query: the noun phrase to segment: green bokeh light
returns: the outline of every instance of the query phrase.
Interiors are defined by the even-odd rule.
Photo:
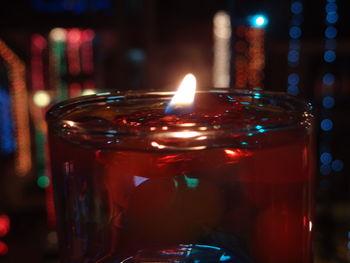
[[[49,186],[50,182],[50,181],[49,177],[45,176],[40,176],[37,181],[38,186],[41,188],[47,188]]]

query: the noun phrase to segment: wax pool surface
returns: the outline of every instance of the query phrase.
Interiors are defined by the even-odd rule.
[[[53,175],[61,248],[64,262],[211,262],[308,263],[312,262],[310,251],[312,223],[312,172],[311,143],[309,131],[303,126],[293,129],[262,129],[264,125],[292,120],[296,116],[277,107],[266,107],[214,95],[201,96],[191,113],[164,115],[164,106],[155,104],[146,109],[136,107],[128,111],[120,111],[117,106],[100,104],[94,107],[77,109],[63,118],[86,125],[97,126],[112,130],[129,130],[140,134],[132,143],[131,149],[126,148],[124,138],[115,138],[95,141],[92,135],[76,134],[67,133],[61,134],[51,132],[50,141],[52,153]],[[201,134],[194,138],[162,137],[144,138],[144,132],[155,132],[168,131],[175,127],[185,127],[188,132],[191,126],[186,124],[194,122],[200,126],[233,124],[234,129],[260,126],[251,132],[247,131],[228,138],[213,147],[189,148],[186,140],[198,140],[204,146],[206,138],[199,139]]]

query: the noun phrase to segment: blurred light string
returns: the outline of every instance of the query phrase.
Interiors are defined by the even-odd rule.
[[[287,80],[287,93],[294,95],[298,95],[300,91],[299,85],[300,83],[300,76],[297,69],[299,65],[300,57],[300,49],[301,45],[300,41],[302,34],[302,30],[301,26],[303,22],[303,11],[304,7],[302,1],[298,0],[291,1],[290,9],[291,13],[291,18],[289,30],[289,49],[287,59],[288,60],[289,72]]]
[[[50,102],[50,96],[45,88],[44,73],[44,69],[43,65],[44,61],[44,52],[47,46],[47,41],[41,34],[34,34],[31,39],[31,77],[32,101],[30,109],[33,119],[35,131],[36,155],[37,183],[39,187],[44,188],[47,186],[42,184],[43,181],[49,181],[49,175],[46,174],[47,160],[48,153],[46,149],[46,139],[47,135],[45,119],[45,111]]]
[[[66,52],[67,30],[62,28],[55,28],[51,30],[49,35],[50,45],[49,55],[50,75],[51,88],[56,91],[58,100],[63,100],[68,98],[68,93],[66,80],[65,82],[62,77],[67,74]]]
[[[235,58],[234,62],[235,68],[234,66],[235,72],[235,87],[238,88],[247,88],[248,84],[248,56],[249,58],[248,51],[248,43],[246,37],[247,32],[249,28],[248,26],[240,25],[236,27],[236,34],[237,40],[235,43]]]
[[[83,84],[83,89],[80,95],[87,95],[96,93],[95,89],[94,72],[95,68],[94,63],[94,45],[95,33],[93,30],[89,29],[85,29],[82,33],[81,57],[82,69],[83,74],[84,74],[88,77],[86,78]]]
[[[334,73],[329,70],[322,75],[322,101],[321,103],[322,107],[320,117],[321,117],[320,126],[321,130],[320,153],[320,173],[325,176],[330,174],[334,171],[339,172],[343,170],[343,161],[334,159],[331,150],[331,132],[334,126],[334,123],[331,117],[331,111],[335,104],[334,92],[336,84],[336,78]],[[327,69],[334,68],[334,64],[336,59],[337,29],[336,25],[339,18],[337,0],[327,0],[325,4],[325,28],[324,33],[325,41],[323,57],[324,62],[327,64]]]
[[[67,29],[67,43],[66,48],[68,73],[72,76],[76,76],[81,74],[81,59],[80,50],[82,42],[82,37],[81,30],[77,28],[70,28],[72,29]],[[75,97],[80,95],[81,91],[81,85],[78,81],[74,81],[68,84],[69,86],[68,90],[69,94],[68,93],[69,97]]]
[[[48,45],[46,38],[39,34],[34,34],[31,39],[31,77],[32,101],[30,109],[35,129],[36,157],[37,181],[38,187],[45,188],[46,198],[46,206],[48,223],[51,228],[55,228],[55,215],[53,209],[53,203],[51,178],[51,174],[49,162],[49,155],[47,137],[47,128],[45,120],[45,113],[51,100],[50,92],[47,89],[45,82],[45,73],[44,66],[45,56]]]
[[[264,71],[265,63],[265,50],[264,46],[265,40],[265,28],[268,21],[267,17],[261,14],[256,14],[247,18],[249,25],[239,25],[236,29],[236,34],[237,40],[235,43],[235,88],[257,88],[259,89],[263,88]]]
[[[93,41],[96,34],[90,29],[86,29],[72,28],[68,29],[62,28],[53,28],[49,34],[48,41],[41,34],[34,34],[32,37],[32,58],[31,62],[32,70],[32,95],[31,112],[33,116],[35,131],[35,137],[37,153],[37,172],[38,170],[37,185],[41,188],[45,188],[46,196],[46,206],[48,221],[49,225],[53,228],[56,220],[54,211],[53,198],[53,190],[51,182],[50,161],[48,157],[47,129],[45,121],[45,113],[49,104],[52,100],[51,96],[56,95],[56,100],[63,100],[70,97],[74,97],[89,93],[94,93],[94,86],[93,75],[94,71],[93,50]],[[49,79],[50,87],[46,87],[45,82],[45,71],[44,64],[47,47],[49,56]]]
[[[25,67],[23,63],[9,47],[0,39],[0,55],[7,64],[9,69],[10,89],[10,94],[12,102],[12,109],[16,139],[17,149],[15,163],[15,171],[18,176],[25,176],[30,170],[32,165],[31,160],[31,152],[28,107],[28,99],[25,80]]]
[[[265,29],[268,20],[265,16],[260,14],[256,14],[256,15],[248,17],[250,25],[249,29],[246,34],[247,34],[248,46],[248,56],[249,60],[248,65],[248,84],[250,88],[259,88],[259,89],[263,88],[264,71],[265,63],[265,50],[264,46],[265,40]]]
[[[11,110],[11,98],[9,93],[2,84],[1,86],[0,84],[0,154],[8,155],[16,151],[15,139],[13,131],[13,122]]]
[[[257,27],[251,26],[247,33],[247,37],[249,44],[248,52],[249,56],[248,71],[248,84],[250,88],[263,88],[263,84],[264,74],[263,72],[265,64],[264,42],[265,40],[265,31],[264,27]]]
[[[230,68],[231,54],[230,50],[231,36],[231,24],[230,17],[227,12],[223,11],[218,11],[213,18],[214,50],[213,78],[213,86],[219,88],[228,88],[230,85]]]

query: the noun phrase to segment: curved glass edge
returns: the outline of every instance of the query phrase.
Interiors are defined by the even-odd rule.
[[[140,91],[110,92],[103,92],[92,95],[84,96],[64,101],[52,106],[48,111],[46,115],[46,119],[51,130],[58,133],[67,133],[74,132],[75,136],[84,135],[90,135],[96,138],[103,138],[107,137],[112,138],[131,138],[135,137],[154,138],[169,138],[177,132],[181,132],[181,128],[163,132],[159,131],[155,132],[148,131],[131,132],[127,130],[112,130],[96,129],[92,130],[77,124],[73,126],[67,125],[67,121],[61,118],[81,105],[89,105],[99,103],[117,102],[121,100],[144,99],[149,99],[170,100],[175,91],[146,91],[138,90]],[[215,93],[230,94],[242,97],[252,97],[256,99],[263,99],[261,98],[273,99],[286,102],[290,108],[289,110],[300,114],[300,117],[288,122],[276,123],[269,125],[251,127],[239,129],[235,129],[229,126],[222,125],[218,130],[217,127],[211,126],[209,130],[205,131],[201,131],[192,137],[204,136],[221,137],[232,135],[243,135],[248,133],[257,134],[263,131],[269,131],[289,129],[297,126],[301,127],[310,128],[312,123],[313,115],[313,106],[305,100],[296,97],[283,92],[276,92],[257,90],[229,89],[214,89],[212,90],[204,90],[196,91],[196,93]],[[180,141],[183,139],[188,139],[188,137],[182,137],[177,134],[176,138]]]

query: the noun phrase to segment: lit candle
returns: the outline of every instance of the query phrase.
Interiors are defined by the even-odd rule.
[[[189,113],[192,111],[196,88],[196,79],[194,75],[192,74],[187,74],[184,78],[175,94],[168,105],[165,111],[168,114],[178,114]]]
[[[284,97],[279,94],[264,92],[229,90],[195,92],[196,82],[193,75],[187,75],[170,101],[168,93],[145,92],[105,94],[75,100],[58,105],[48,113],[51,138],[53,173],[57,196],[58,222],[63,222],[62,244],[69,242],[73,246],[62,246],[64,262],[70,263],[89,259],[116,262],[167,262],[184,261],[229,262],[286,263],[310,263],[310,227],[312,220],[310,190],[312,179],[310,127],[311,116],[306,114],[308,109],[305,104],[292,97]],[[83,246],[92,248],[87,256],[84,252]],[[67,207],[68,212],[62,213],[63,207]]]

